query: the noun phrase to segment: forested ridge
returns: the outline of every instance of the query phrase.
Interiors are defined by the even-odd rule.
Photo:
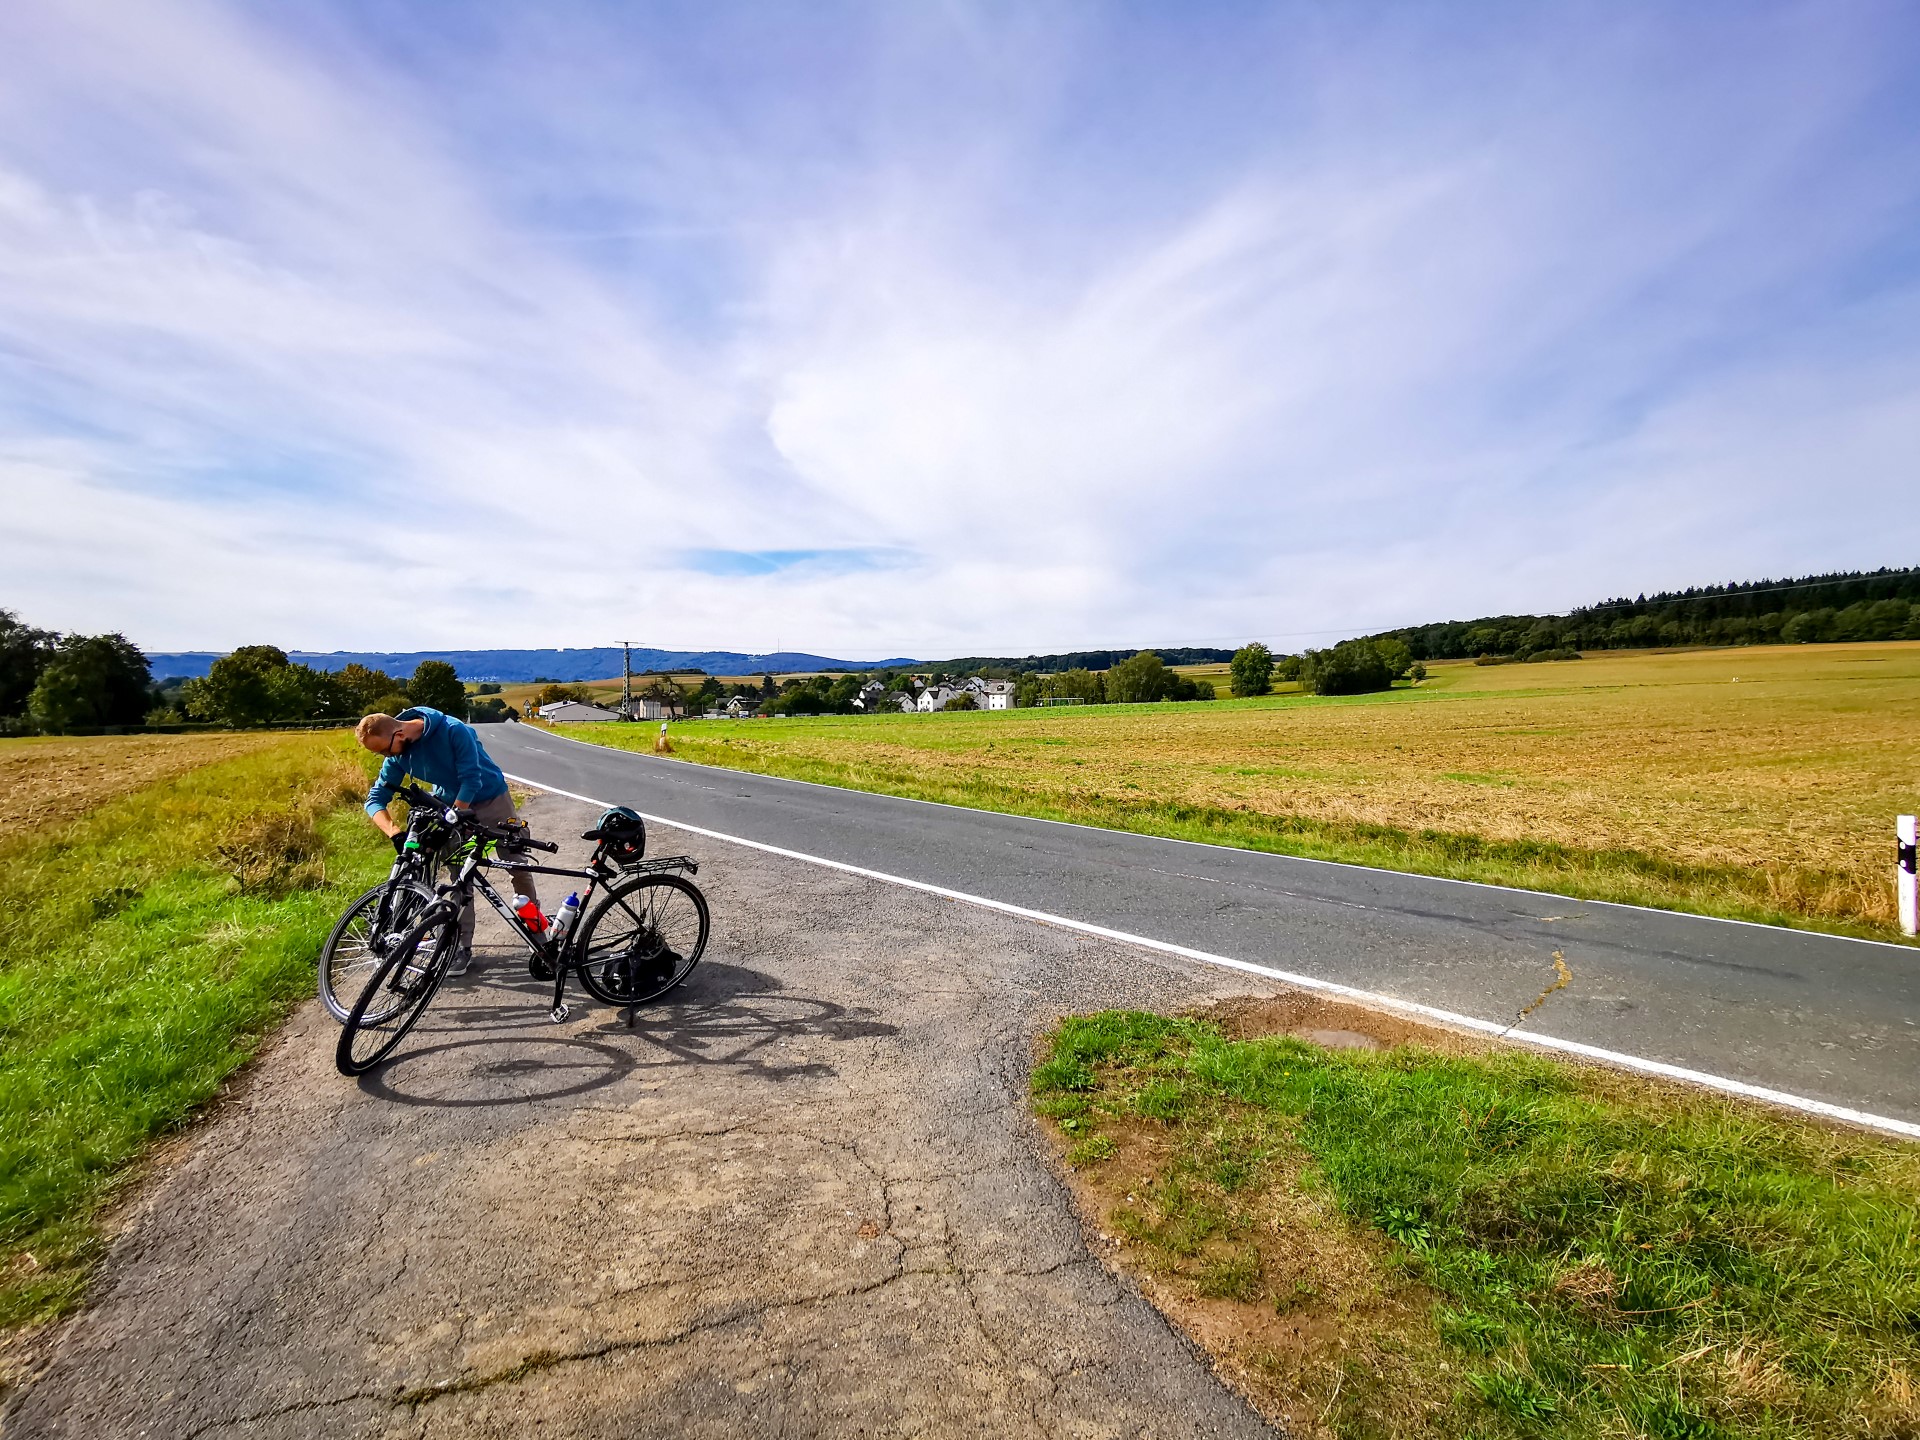
[[[1699,587],[1627,599],[1614,599],[1559,615],[1514,615],[1434,623],[1386,631],[1367,639],[1399,639],[1418,660],[1502,656],[1520,659],[1550,651],[1593,651],[1699,645],[1829,642],[1920,638],[1920,569],[1886,569]]]

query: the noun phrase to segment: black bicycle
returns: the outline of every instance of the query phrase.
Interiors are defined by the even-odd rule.
[[[433,887],[433,897],[406,930],[385,943],[386,952],[347,1012],[336,1049],[337,1066],[344,1075],[361,1075],[386,1059],[420,1019],[444,978],[477,890],[532,952],[535,975],[554,980],[549,1018],[560,1024],[569,1016],[563,993],[570,970],[595,999],[627,1010],[630,1026],[639,1007],[679,987],[699,962],[709,936],[709,915],[705,897],[689,878],[699,867],[689,856],[644,860],[645,834],[642,818],[621,806],[606,812],[582,838],[596,842],[585,870],[541,866],[523,858],[528,850],[555,853],[559,846],[532,838],[521,823],[492,827],[461,811],[435,805],[435,814],[453,835],[443,858],[451,878]],[[535,931],[503,900],[484,875],[489,870],[570,877],[587,881],[577,924],[558,933]]]
[[[413,927],[436,898],[436,881],[442,858],[458,833],[444,819],[445,803],[415,784],[402,785],[398,794],[408,805],[408,827],[387,879],[366,890],[347,907],[324,942],[318,958],[318,991],[324,1006],[337,1021],[345,1022],[355,999],[396,942]]]

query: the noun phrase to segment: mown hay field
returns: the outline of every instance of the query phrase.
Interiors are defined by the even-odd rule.
[[[954,714],[692,722],[673,729],[680,758],[914,797],[1626,901],[1880,935],[1893,933],[1892,828],[1895,814],[1920,809],[1920,642],[1612,654],[1574,662],[1496,666],[1437,664],[1425,684],[1372,696],[1327,698],[1290,694],[1254,700]],[[652,727],[568,726],[579,739],[650,748]]]
[[[36,825],[78,816],[109,800],[186,771],[274,743],[272,734],[219,732],[172,735],[19,738],[0,740],[0,835],[11,835]]]

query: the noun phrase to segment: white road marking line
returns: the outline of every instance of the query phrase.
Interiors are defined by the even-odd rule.
[[[1222,851],[1239,856],[1262,855],[1281,860],[1481,889],[1626,910],[1669,918],[1757,928],[1778,934],[1797,935],[1911,951],[1916,947],[1910,944],[1691,912],[1574,896],[1561,893],[1318,858],[1089,825],[1080,823],[895,795],[881,791],[869,791],[747,770],[736,770],[684,760],[666,760],[667,765],[694,766],[824,790],[957,810],[970,815],[992,815],[1039,824],[1060,826],[1103,836],[1123,836]],[[522,731],[579,745],[598,752],[647,759],[661,758],[638,751],[632,751],[519,725]]]
[[[1568,1054],[1905,1137],[1920,1139],[1920,1125],[1704,1072],[1535,1032],[1507,1032],[1504,1025],[1307,975],[1272,968],[1078,920],[701,827],[647,812],[638,812],[649,821],[702,836],[960,902],[1217,967],[1253,974],[1294,986],[1397,1011],[1514,1042]],[[509,780],[584,803],[607,807],[614,802],[572,792],[506,772]]]

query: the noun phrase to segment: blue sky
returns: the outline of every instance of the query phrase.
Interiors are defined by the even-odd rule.
[[[1566,606],[1648,588],[1920,561],[1920,10],[1909,4],[495,5],[64,3],[0,8],[0,604],[58,629],[121,629],[153,649],[269,641],[302,648],[646,643],[874,656],[1267,640],[1288,649],[1394,623]]]

